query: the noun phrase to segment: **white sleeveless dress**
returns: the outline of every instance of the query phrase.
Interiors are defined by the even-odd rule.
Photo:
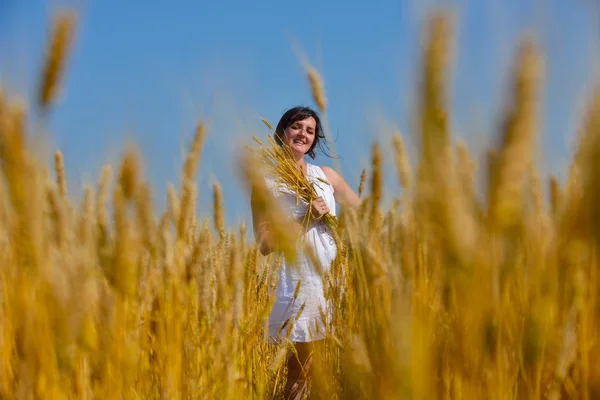
[[[307,342],[322,339],[326,336],[326,324],[330,323],[331,311],[324,296],[322,279],[307,255],[305,256],[299,247],[297,260],[293,265],[286,261],[284,257],[278,273],[278,279],[275,295],[275,301],[268,321],[269,342],[279,342],[281,338],[289,337],[291,342]],[[320,221],[305,233],[304,238],[305,243],[311,246],[318,260],[323,272],[328,271],[337,253],[337,248],[330,232],[324,222]],[[308,204],[300,199],[286,187],[282,187],[269,178],[266,179],[267,186],[283,208],[289,219],[299,219],[307,213]],[[307,176],[312,183],[318,195],[323,197],[329,208],[331,214],[336,215],[336,211],[333,186],[318,180],[318,178],[328,182],[323,170],[318,166],[307,163]],[[299,281],[302,281],[297,298],[294,300],[294,294]],[[297,316],[303,306],[302,312]]]

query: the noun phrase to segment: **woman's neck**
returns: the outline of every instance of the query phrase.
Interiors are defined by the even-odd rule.
[[[303,157],[296,159],[296,162],[299,168],[305,173],[306,173],[307,167],[306,161],[305,161],[304,157]]]

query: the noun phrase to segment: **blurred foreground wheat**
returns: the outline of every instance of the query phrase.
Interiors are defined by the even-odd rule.
[[[324,276],[326,295],[335,305],[333,325],[313,382],[313,393],[324,398],[427,399],[600,398],[599,287],[600,187],[600,88],[593,96],[581,128],[580,144],[563,188],[554,177],[548,183],[550,206],[545,205],[542,182],[533,167],[543,70],[540,51],[532,39],[524,39],[514,65],[512,99],[506,107],[497,147],[489,151],[486,199],[476,197],[474,164],[465,146],[453,147],[445,94],[447,61],[452,37],[451,21],[443,14],[434,14],[428,24],[424,48],[418,126],[421,150],[418,166],[410,167],[400,135],[394,135],[395,162],[403,192],[390,209],[382,208],[382,156],[377,142],[373,147],[368,191],[361,185],[364,201],[359,210],[343,210],[338,222],[339,257]],[[84,399],[141,398],[278,398],[284,383],[286,347],[266,346],[263,329],[270,307],[277,257],[262,257],[254,243],[247,240],[245,225],[230,233],[224,226],[220,186],[214,185],[214,225],[197,219],[195,174],[204,141],[204,126],[199,123],[183,168],[181,188],[168,187],[169,208],[155,216],[150,187],[142,177],[142,161],[134,149],[127,149],[119,166],[104,169],[97,185],[86,187],[81,205],[74,204],[67,193],[62,153],[55,153],[55,181],[32,151],[24,106],[0,94],[0,393],[3,398],[80,398]],[[46,110],[55,94],[74,20],[66,14],[58,18],[40,88],[39,107]],[[258,204],[268,212],[282,247],[290,247],[279,212],[261,184],[258,170],[249,158],[241,158],[248,184],[260,189]]]

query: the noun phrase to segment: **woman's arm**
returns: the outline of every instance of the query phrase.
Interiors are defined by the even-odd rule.
[[[345,205],[349,205],[352,207],[357,207],[360,205],[361,201],[360,197],[354,192],[344,179],[344,178],[331,168],[326,166],[321,167],[329,182],[334,188],[334,196],[336,201],[343,206]]]
[[[260,246],[261,255],[268,255],[276,249],[276,243],[273,237],[269,221],[259,209],[255,190],[251,191],[251,205],[253,229],[256,241]],[[329,210],[323,198],[320,197],[312,201],[311,206],[307,209],[307,213],[303,216],[290,223],[281,221],[282,224],[286,224],[284,229],[291,230],[293,237],[298,237],[305,233],[321,219],[323,215],[327,214]]]

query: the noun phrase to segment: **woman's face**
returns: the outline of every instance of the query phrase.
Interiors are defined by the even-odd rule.
[[[302,158],[310,149],[315,139],[316,123],[315,119],[312,117],[292,123],[285,131],[285,142],[291,149],[297,159]]]

